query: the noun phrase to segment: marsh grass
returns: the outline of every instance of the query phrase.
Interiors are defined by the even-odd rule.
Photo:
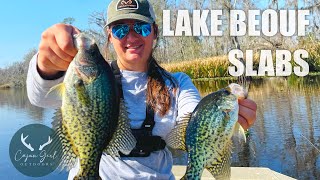
[[[208,58],[202,59],[198,59],[187,61],[174,62],[172,63],[161,64],[167,71],[172,72],[183,72],[187,74],[193,79],[208,78],[223,77],[227,77],[229,76],[228,71],[228,67],[230,63],[227,56],[219,56],[217,57]]]
[[[227,56],[218,56],[214,57],[207,58],[184,61],[180,61],[168,63],[163,63],[160,65],[170,72],[183,72],[190,76],[191,79],[202,80],[210,79],[215,78],[228,78],[226,79],[232,78],[228,72],[228,67],[233,66],[229,61]],[[312,45],[309,43],[302,48],[306,50],[309,53],[309,57],[304,59],[309,65],[309,75],[315,74],[319,74],[320,70],[320,42]],[[253,69],[258,71],[259,67],[259,62],[260,54],[256,52],[253,56]],[[273,67],[276,68],[275,60],[276,62],[275,51],[272,51],[273,55]],[[293,50],[292,52],[292,58],[291,62],[292,66],[296,66],[293,59]],[[264,76],[265,78],[269,76]]]
[[[167,71],[172,72],[183,72],[190,76],[191,79],[201,79],[206,80],[204,79],[221,78],[233,78],[229,75],[228,71],[228,67],[232,65],[229,61],[227,56],[215,56],[217,57],[213,57],[202,59],[198,59],[186,61],[182,61],[170,63],[167,63],[161,64]],[[254,56],[254,67],[258,67],[258,62],[257,57],[259,56]]]

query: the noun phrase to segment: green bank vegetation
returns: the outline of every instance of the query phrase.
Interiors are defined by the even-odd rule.
[[[228,75],[228,67],[230,63],[229,64],[228,57],[226,56],[218,56],[214,57],[201,59],[198,59],[186,61],[178,61],[170,63],[165,63],[161,64],[164,68],[170,72],[183,72],[187,74],[193,79],[206,78],[227,77]]]
[[[204,58],[185,61],[177,61],[169,63],[163,63],[161,64],[164,68],[170,72],[184,72],[190,76],[193,79],[221,78],[230,77],[228,70],[228,66],[233,66],[229,61],[227,56],[216,56],[214,57]],[[310,37],[307,38],[302,40],[300,44],[301,44],[301,49],[305,49],[309,54],[309,58],[304,59],[309,65],[309,75],[318,75],[320,71],[320,42],[316,42]],[[259,64],[259,59],[260,57],[258,53],[254,54],[253,67],[257,71]],[[295,65],[293,59],[291,61],[293,66]],[[275,68],[275,57],[273,57],[274,63]]]
[[[299,43],[299,47],[308,51],[310,57],[305,60],[308,62],[310,69],[311,72],[320,72],[320,42],[318,38],[316,37],[314,33],[312,34],[311,34],[307,37],[300,40]]]
[[[175,61],[167,63],[160,63],[164,68],[170,72],[183,72],[189,75],[193,79],[201,79],[222,78],[229,77],[228,71],[228,67],[231,65],[229,61],[227,56],[214,56],[216,57],[211,57],[199,59],[180,61]],[[0,69],[0,89],[15,87],[24,87],[25,83],[30,59],[36,54],[36,49],[32,49],[25,55],[22,62],[17,62],[6,68]],[[310,70],[310,74],[319,74],[320,70],[320,42],[312,42],[306,40],[301,42],[303,48],[309,52],[309,58],[305,59],[308,62]],[[257,69],[259,61],[259,57],[257,53],[254,57],[254,69]]]
[[[193,79],[203,79],[220,78],[229,77],[228,71],[228,67],[231,65],[226,55],[222,56],[218,56],[198,59],[190,60],[165,62],[161,63],[164,68],[170,72],[184,72],[189,75]],[[3,89],[15,87],[24,87],[26,79],[29,63],[34,54],[38,51],[35,49],[31,49],[23,58],[22,62],[16,62],[10,66],[6,68],[0,68],[0,89]],[[301,48],[306,50],[309,54],[309,58],[305,59],[308,62],[310,70],[310,74],[319,74],[320,70],[320,42],[316,41],[312,36],[302,39],[299,44]],[[257,53],[254,57],[254,69],[257,69],[259,62],[259,56]]]

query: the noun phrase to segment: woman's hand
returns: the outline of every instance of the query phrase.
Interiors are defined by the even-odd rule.
[[[73,35],[81,32],[76,28],[70,25],[64,24],[57,24],[47,29],[42,33],[41,40],[39,46],[38,60],[37,63],[39,74],[44,77],[51,77],[57,75],[61,71],[66,71],[70,63],[77,52],[77,50],[74,46],[73,41]]]
[[[239,114],[238,121],[245,130],[246,130],[251,127],[254,123],[256,119],[256,113],[257,107],[256,103],[252,100],[248,99],[238,99],[239,107]]]

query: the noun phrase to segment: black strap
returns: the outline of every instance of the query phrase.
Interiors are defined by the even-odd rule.
[[[152,108],[148,103],[146,106],[146,118],[144,122],[143,123],[141,128],[146,130],[147,135],[152,136],[152,131],[155,124],[154,119],[154,112]],[[123,90],[121,80],[121,75],[120,70],[118,66],[116,61],[112,61],[111,63],[111,67],[115,76],[115,77],[119,91],[120,97],[123,98],[124,98],[123,94]]]
[[[128,157],[145,157],[149,156],[151,151],[157,151],[165,148],[166,144],[164,140],[159,136],[152,136],[152,131],[154,127],[155,123],[154,118],[154,112],[152,108],[148,103],[146,106],[146,117],[140,129],[132,129],[133,134],[137,140],[138,141],[136,146],[131,152],[129,155],[125,155],[120,153],[121,156]],[[121,80],[121,73],[116,61],[112,61],[111,63],[111,67],[115,77],[119,91],[120,97],[124,98],[123,94],[123,90]]]
[[[152,131],[154,127],[155,123],[154,118],[154,112],[152,108],[148,103],[146,106],[146,118],[144,122],[143,123],[141,128],[143,128],[146,132],[148,136],[152,136]]]
[[[119,92],[120,98],[123,98],[123,92],[121,80],[121,75],[120,70],[118,66],[116,61],[112,61],[111,64],[111,68],[114,74],[116,82]]]
[[[123,154],[120,151],[120,156],[123,157],[145,157],[149,156],[151,152],[158,151],[164,149],[166,145],[165,141],[159,136],[143,136],[138,139],[138,140],[135,148],[127,155]]]

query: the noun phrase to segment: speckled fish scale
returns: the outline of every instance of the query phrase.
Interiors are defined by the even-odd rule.
[[[63,152],[63,156],[60,167],[69,169],[74,166],[78,158],[80,161],[80,169],[77,175],[74,179],[99,179],[99,164],[102,153],[105,152],[115,157],[119,156],[119,151],[127,155],[134,147],[136,142],[131,132],[126,110],[123,100],[119,99],[115,83],[115,79],[110,67],[101,55],[97,46],[93,38],[83,33],[75,36],[75,44],[78,49],[78,53],[70,64],[63,83],[54,87],[52,91],[56,91],[62,96],[62,107],[57,111],[53,125],[62,143]]]
[[[243,94],[243,88],[237,84],[232,84],[227,87],[216,92],[210,94],[203,98],[192,113],[181,118],[177,125],[175,127],[172,132],[170,132],[167,138],[167,142],[171,147],[184,150],[188,152],[188,163],[186,173],[182,179],[195,180],[200,179],[203,171],[205,168],[217,179],[230,179],[230,166],[231,144],[231,136],[237,131],[241,133],[242,137],[244,137],[243,130],[237,121],[238,119],[238,93]]]

